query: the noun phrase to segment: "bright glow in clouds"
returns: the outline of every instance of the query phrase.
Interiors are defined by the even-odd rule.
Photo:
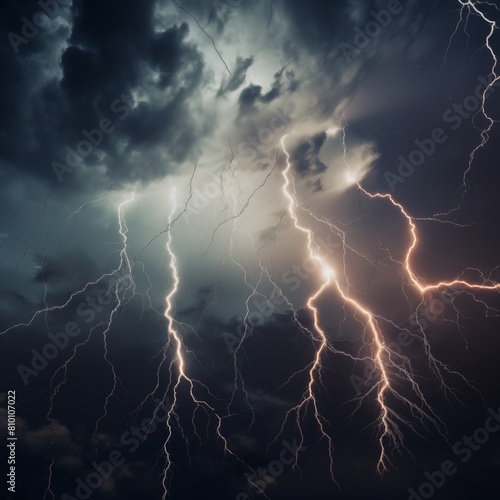
[[[249,29],[263,16],[272,20],[272,8],[260,5],[245,18],[224,2],[223,11],[209,11],[203,24],[178,2],[157,14],[156,36],[173,20],[178,24],[190,22],[184,34],[174,33],[186,44],[173,87],[160,90],[156,86],[164,74],[157,68],[152,71],[150,94],[134,93],[130,112],[144,117],[165,98],[182,95],[194,78],[194,57],[200,54],[204,92],[194,92],[189,103],[174,102],[175,113],[198,110],[199,139],[176,127],[162,131],[161,140],[177,137],[168,147],[188,147],[189,154],[153,152],[147,165],[166,174],[159,181],[151,171],[139,182],[144,152],[123,136],[113,146],[140,166],[114,190],[102,188],[96,196],[74,206],[62,218],[56,209],[53,221],[65,220],[56,244],[89,245],[89,264],[82,259],[82,286],[56,288],[67,272],[61,257],[59,267],[51,265],[46,238],[31,239],[40,220],[47,236],[55,228],[41,215],[15,252],[12,275],[23,271],[23,287],[40,286],[43,306],[4,328],[0,336],[22,335],[22,330],[48,328],[54,318],[75,316],[86,336],[66,350],[50,379],[51,391],[47,419],[55,429],[60,398],[71,386],[74,361],[89,352],[105,379],[94,397],[98,403],[90,439],[97,455],[102,443],[113,415],[123,411],[129,365],[120,358],[120,350],[138,344],[137,357],[153,354],[139,370],[145,374],[129,414],[133,417],[170,401],[159,440],[162,499],[175,498],[178,472],[189,463],[206,465],[201,457],[207,443],[219,460],[229,461],[254,492],[264,493],[263,477],[256,481],[253,475],[258,458],[257,429],[274,445],[288,433],[296,437],[292,469],[305,469],[306,444],[315,446],[312,464],[324,460],[329,483],[342,485],[334,464],[344,458],[336,412],[348,400],[351,416],[369,421],[377,442],[363,442],[373,471],[383,474],[398,466],[395,457],[407,449],[406,433],[434,432],[447,440],[447,426],[435,404],[437,392],[429,394],[429,372],[447,401],[460,400],[463,385],[473,393],[474,387],[447,359],[441,360],[430,329],[409,321],[438,296],[447,296],[436,330],[441,326],[452,346],[452,331],[463,335],[461,319],[485,310],[484,321],[500,314],[495,302],[500,284],[494,279],[500,266],[481,271],[461,257],[460,271],[438,268],[448,256],[438,255],[435,262],[425,262],[426,244],[434,226],[460,231],[471,227],[456,221],[472,188],[472,175],[495,130],[496,118],[486,105],[486,93],[500,78],[493,43],[497,25],[489,13],[494,4],[459,0],[461,18],[451,38],[474,17],[487,30],[484,41],[494,80],[483,94],[479,140],[468,153],[462,176],[462,196],[456,208],[431,216],[414,215],[413,206],[399,197],[377,189],[377,163],[384,148],[353,119],[354,126],[347,119],[349,77],[333,75],[331,93],[319,109],[318,84],[311,74],[328,61],[310,59],[303,69],[292,63],[299,49],[285,37],[281,19],[276,20],[276,33]],[[370,366],[354,398],[339,387],[346,370],[355,370],[363,363]],[[239,35],[260,50],[277,37],[266,57],[245,60],[236,42]],[[25,360],[22,380],[27,388],[50,363],[38,371]],[[51,454],[46,494],[55,496],[53,484],[59,465]],[[34,271],[24,262],[32,244],[39,262]],[[105,152],[96,150],[101,174],[108,175]],[[30,289],[22,297],[31,308],[37,295]],[[122,127],[142,128],[129,119]],[[109,295],[108,309],[97,298]]]

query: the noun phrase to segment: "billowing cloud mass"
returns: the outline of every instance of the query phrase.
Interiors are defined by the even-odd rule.
[[[0,350],[5,373],[0,391],[0,421],[9,431],[16,411],[15,498],[176,499],[206,497],[222,499],[354,499],[487,498],[499,468],[498,436],[490,423],[498,421],[499,241],[498,202],[499,39],[500,11],[494,2],[451,0],[127,0],[4,0],[0,8],[0,210],[3,216],[0,227]]]

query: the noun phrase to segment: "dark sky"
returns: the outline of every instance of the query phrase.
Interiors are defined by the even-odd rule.
[[[182,500],[186,499],[357,500],[496,498],[500,459],[500,346],[499,169],[500,71],[498,67],[500,8],[493,2],[474,0],[201,0],[4,0],[1,5],[0,82],[0,351],[1,355],[0,420],[4,450],[2,496],[9,499]]]

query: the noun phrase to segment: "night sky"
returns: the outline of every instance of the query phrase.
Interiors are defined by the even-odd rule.
[[[194,500],[302,500],[497,499],[500,464],[500,195],[500,126],[499,7],[495,0],[4,0],[0,7],[0,276],[0,423],[3,449],[1,498],[35,500]]]

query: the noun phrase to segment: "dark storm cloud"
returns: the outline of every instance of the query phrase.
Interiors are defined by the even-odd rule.
[[[438,2],[417,2],[410,0],[405,2],[396,0],[374,0],[361,2],[346,0],[342,0],[338,2],[324,2],[320,0],[315,0],[305,3],[298,0],[292,0],[286,3],[286,8],[282,11],[290,21],[290,27],[295,35],[295,40],[287,44],[288,52],[293,53],[296,47],[305,48],[321,60],[336,58],[341,53],[340,42],[355,44],[354,39],[358,29],[363,31],[368,21],[375,21],[377,15],[391,6],[396,14],[391,14],[385,22],[379,23],[381,28],[369,41],[368,46],[372,48],[378,46],[383,42],[392,41],[395,34],[404,32],[408,36],[408,27],[411,27],[411,35],[415,35],[428,14],[435,8]]]
[[[261,96],[262,87],[258,85],[249,85],[242,91],[239,97],[240,112],[243,113],[255,112],[256,110],[255,104]]]
[[[246,76],[247,71],[250,66],[254,63],[254,57],[249,57],[244,59],[237,56],[236,63],[236,67],[233,71],[232,76],[223,84],[219,90],[218,96],[224,95],[223,94],[232,92],[240,87],[244,83]]]
[[[280,96],[280,92],[282,84],[282,76],[286,68],[284,66],[281,70],[274,74],[274,81],[270,89],[266,94],[262,96],[261,100],[265,103],[269,103],[275,99]],[[290,85],[289,90],[293,87],[293,78]]]
[[[206,1],[192,0],[176,0],[175,4],[179,10],[186,12],[186,15],[192,15],[204,30],[210,35],[220,35],[223,31],[226,24],[232,17],[243,11],[245,0],[210,0]]]
[[[40,256],[42,263],[39,267],[39,269],[36,273],[34,279],[35,282],[40,282],[44,283],[49,280],[60,281],[64,276],[64,274],[60,268],[59,263],[50,259],[44,259]]]
[[[308,2],[304,2],[300,0],[292,0],[286,3],[286,8],[282,9],[283,14],[287,15],[291,23],[290,27],[294,30],[294,34],[299,38],[290,37],[287,47],[287,51],[291,56],[298,55],[296,51],[298,46],[308,48],[315,51],[321,48],[325,49],[328,44],[333,40],[337,38],[343,24],[345,24],[345,10],[343,15],[342,10],[345,9],[345,2],[326,2],[319,0],[315,0]]]
[[[35,260],[37,270],[32,280],[37,283],[45,283],[48,287],[49,291],[54,292],[60,289],[64,292],[76,286],[81,282],[85,280],[96,267],[96,263],[91,259],[80,249],[73,249],[63,252],[59,252],[55,255],[50,256],[44,255],[38,255]],[[75,270],[75,262],[79,263],[78,268]]]
[[[74,442],[70,431],[67,427],[58,423],[54,423],[54,425],[47,425],[35,430],[27,430],[23,437],[23,445],[33,453],[41,455],[42,454],[52,445],[58,452],[66,454],[78,454],[80,449]]]
[[[293,0],[286,3],[286,7],[278,4],[279,13],[288,21],[287,34],[282,43],[282,50],[288,61],[292,61],[299,72],[301,66],[307,66],[307,73],[300,75],[301,88],[307,88],[322,98],[308,111],[320,119],[333,114],[338,108],[339,104],[351,100],[373,65],[381,61],[390,60],[395,56],[407,58],[410,51],[415,49],[414,43],[428,16],[436,8],[437,2],[424,2],[389,0],[358,2],[348,0],[326,3],[320,0],[305,3],[298,0]],[[389,3],[396,14],[387,14]],[[293,80],[291,87],[295,88],[298,84]]]
[[[30,302],[25,296],[18,292],[14,291],[8,291],[6,292],[2,291],[1,294],[2,300],[4,300],[11,310],[14,310],[21,306],[21,307],[25,308],[27,306],[33,306]]]
[[[178,314],[187,318],[192,317],[197,315],[202,316],[204,311],[211,300],[213,300],[213,291],[207,286],[203,287],[197,291],[197,302],[190,306],[179,309]]]
[[[200,86],[204,65],[201,54],[187,39],[189,32],[187,24],[171,26],[158,33],[154,27],[155,2],[151,0],[126,2],[84,2],[74,1],[67,18],[71,31],[62,28],[56,33],[40,30],[40,34],[16,54],[9,44],[2,44],[1,71],[10,77],[4,79],[0,90],[2,113],[0,145],[3,170],[12,173],[14,168],[53,183],[58,183],[53,164],[57,161],[61,179],[91,184],[97,166],[105,165],[111,182],[116,184],[132,181],[146,181],[163,176],[192,152],[198,139],[204,132],[204,125],[190,101]],[[40,8],[34,3],[29,3],[23,8],[10,9],[3,23],[6,31],[19,31],[22,14],[28,16]],[[78,144],[94,140],[89,151]],[[30,64],[30,57],[38,57],[38,64]],[[60,48],[65,41],[69,46],[61,53]],[[43,58],[48,58],[53,64],[43,65]],[[101,125],[103,119],[107,119],[105,128]]]
[[[296,76],[295,72],[292,70],[286,72],[286,76],[288,81],[288,86],[287,90],[292,93],[298,90],[300,85],[300,83]]]
[[[312,183],[311,186],[313,192],[319,192],[323,190],[324,188],[323,184],[321,180],[322,179],[318,179]]]
[[[243,89],[239,97],[240,114],[253,113],[257,111],[257,103],[269,104],[281,95],[282,81],[282,76],[285,70],[285,66],[281,70],[274,74],[274,81],[269,91],[262,95],[262,86],[252,84]],[[294,77],[294,73],[287,73],[286,75],[289,80],[288,92],[294,92],[298,87],[298,82]]]
[[[19,444],[22,450],[31,456],[42,457],[46,454],[47,449],[51,448],[57,457],[57,462],[58,466],[67,467],[71,468],[79,465],[81,461],[78,455],[81,453],[82,449],[75,441],[69,428],[56,421],[49,425],[38,426],[31,428],[30,424],[25,419],[18,417],[16,423],[16,428],[19,438]],[[7,428],[8,413],[7,409],[0,407],[0,422]]]
[[[317,175],[325,172],[328,167],[319,158],[320,151],[326,140],[327,136],[325,132],[321,132],[301,143],[292,151],[290,158],[297,172],[303,177],[308,176]],[[320,188],[320,184],[315,186]]]

